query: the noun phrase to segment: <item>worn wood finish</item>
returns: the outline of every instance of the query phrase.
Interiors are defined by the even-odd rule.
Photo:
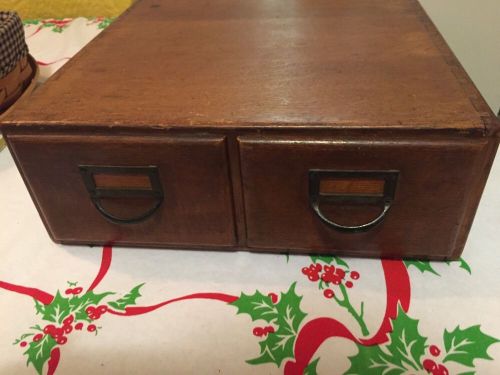
[[[419,16],[421,10],[415,0],[375,1],[370,0],[342,1],[321,0],[310,3],[305,0],[254,1],[238,0],[217,0],[200,6],[197,0],[177,1],[142,0],[71,61],[16,114],[16,122],[42,123],[50,126],[64,123],[67,127],[80,124],[178,127],[193,126],[243,126],[262,125],[371,127],[396,128],[400,127],[482,129],[483,123]],[[52,110],[54,92],[58,92],[58,110]],[[95,82],[101,82],[97,93]]]
[[[78,241],[90,243],[121,242],[127,243],[140,242],[147,246],[161,244],[230,246],[235,244],[235,240],[231,198],[224,137],[197,137],[172,138],[93,136],[86,137],[72,136],[47,136],[40,140],[38,136],[12,135],[7,138],[21,170],[27,178],[32,191],[32,197],[39,207],[50,233],[55,241],[64,242]],[[164,194],[164,202],[151,218],[141,223],[120,225],[109,222],[97,211],[89,197],[78,169],[78,165],[125,166],[158,166]],[[150,199],[107,199],[104,205],[119,216],[134,216],[147,209],[151,204]]]
[[[484,140],[460,142],[450,141],[424,141],[352,139],[268,139],[260,137],[241,137],[242,177],[244,184],[248,231],[248,243],[250,247],[293,249],[310,248],[316,251],[347,250],[361,254],[404,255],[405,251],[420,256],[430,254],[446,257],[450,245],[457,236],[458,223],[465,209],[468,187],[474,180],[474,175],[480,164],[480,158],[487,144]],[[396,170],[400,172],[395,200],[384,222],[366,233],[344,234],[333,230],[319,220],[309,206],[308,197],[308,172],[312,167],[328,170]],[[378,213],[381,208],[342,206],[324,207],[333,219],[340,222],[362,223]]]
[[[99,244],[109,242],[131,246],[243,249],[266,251],[318,252],[364,256],[415,257],[434,259],[456,259],[462,251],[498,144],[498,122],[428,17],[415,0],[320,0],[313,2],[302,0],[217,0],[201,4],[195,1],[142,0],[86,47],[2,123],[2,129],[27,186],[53,239],[62,243]],[[91,200],[78,168],[82,165],[158,168],[164,199],[157,211],[140,223],[125,224],[104,218]],[[105,197],[101,208],[121,217],[133,217],[154,207],[157,192],[147,175],[110,174],[105,170],[93,176],[93,183],[104,190],[132,191],[136,196]],[[358,171],[362,176],[326,178],[319,181],[317,196],[312,194],[311,170]],[[393,193],[388,199],[384,171],[399,175]],[[369,223],[363,232],[351,233],[353,228]],[[321,201],[317,208],[324,217],[320,218],[314,207],[315,198]],[[341,225],[334,229],[328,221]]]

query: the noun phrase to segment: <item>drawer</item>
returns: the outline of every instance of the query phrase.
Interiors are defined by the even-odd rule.
[[[453,141],[377,140],[280,138],[250,137],[239,138],[248,245],[255,248],[277,248],[310,252],[334,252],[352,255],[446,257],[452,253],[459,236],[474,182],[486,143],[482,141]]]
[[[42,217],[54,241],[66,243],[98,244],[107,242],[128,245],[173,246],[177,245],[196,246],[230,246],[235,244],[235,234],[225,138],[212,136],[202,137],[180,137],[49,135],[38,136],[26,135],[9,135],[8,139],[15,158]]]

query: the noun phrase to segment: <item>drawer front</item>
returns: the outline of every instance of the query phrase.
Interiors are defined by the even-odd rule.
[[[221,137],[160,137],[104,136],[54,136],[9,135],[9,141],[20,169],[50,233],[55,241],[71,243],[97,243],[112,242],[120,244],[163,246],[174,245],[201,246],[230,246],[235,244],[235,234],[225,138]]]
[[[452,253],[466,211],[467,203],[485,142],[418,141],[388,141],[356,140],[270,139],[255,137],[241,137],[239,141],[247,227],[248,246],[259,248],[279,248],[313,252],[328,251],[356,255],[379,256],[419,256],[446,257]]]

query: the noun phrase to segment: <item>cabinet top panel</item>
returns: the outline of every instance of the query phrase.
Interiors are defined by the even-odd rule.
[[[217,127],[323,127],[332,128],[455,129],[462,132],[482,132],[493,117],[487,106],[456,59],[416,0],[212,0],[141,0],[79,53],[37,91],[6,118],[4,124],[60,126],[121,126],[138,128]]]

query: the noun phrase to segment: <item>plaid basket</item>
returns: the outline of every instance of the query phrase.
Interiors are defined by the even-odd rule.
[[[16,12],[10,11],[0,11],[0,78],[4,77],[13,70],[18,62],[28,54],[28,48],[25,41],[24,30],[22,22]]]

